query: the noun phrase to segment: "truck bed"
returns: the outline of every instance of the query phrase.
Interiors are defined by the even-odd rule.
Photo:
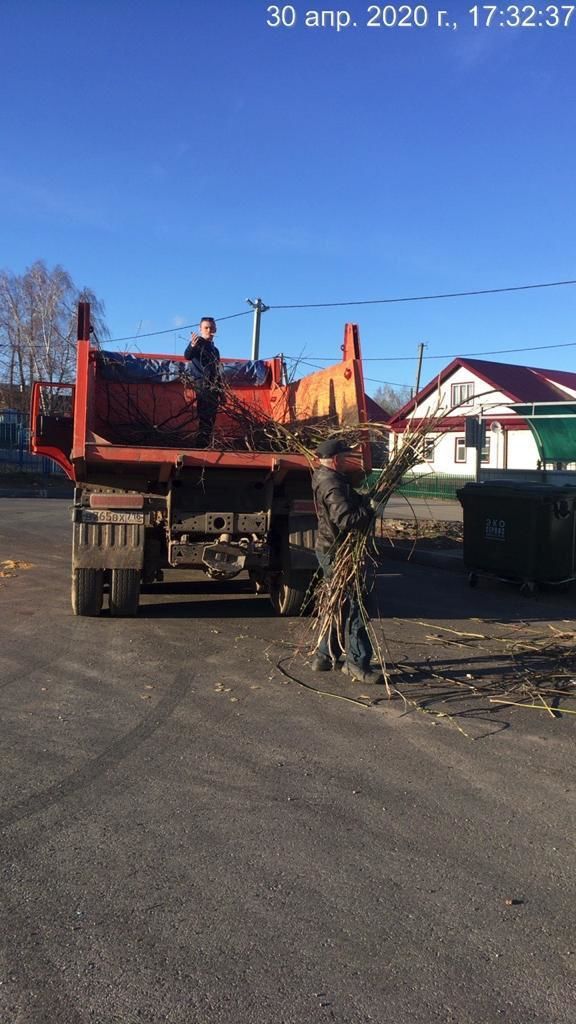
[[[304,470],[310,464],[301,446],[314,447],[314,433],[328,425],[359,424],[367,419],[357,328],[349,324],[346,328],[341,362],[289,383],[284,382],[282,360],[278,357],[253,363],[247,360],[222,360],[223,384],[211,447],[197,448],[197,389],[187,375],[187,361],[181,356],[103,352],[84,338],[78,342],[76,383],[56,385],[40,382],[34,385],[31,415],[31,451],[54,458],[73,480],[89,480],[93,472],[109,471],[118,474],[146,475],[161,481],[183,467],[266,468],[282,473],[292,469]],[[68,415],[62,402],[68,395]]]

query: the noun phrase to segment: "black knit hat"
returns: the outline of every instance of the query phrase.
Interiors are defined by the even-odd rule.
[[[344,440],[338,439],[328,439],[320,444],[315,452],[319,459],[330,459],[336,455],[351,452],[352,448]]]

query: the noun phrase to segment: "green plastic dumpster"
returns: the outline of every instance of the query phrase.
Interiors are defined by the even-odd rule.
[[[530,590],[540,583],[564,583],[576,579],[576,486],[496,481],[483,483],[469,483],[457,492],[463,508],[464,562],[470,573],[469,582],[474,585],[480,572],[506,579],[518,581]]]

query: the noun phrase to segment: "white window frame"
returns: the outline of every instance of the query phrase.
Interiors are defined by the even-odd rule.
[[[454,462],[459,465],[467,463],[467,455],[466,440],[464,435],[455,437],[454,442]],[[463,458],[459,458],[459,453],[463,454]]]
[[[424,462],[433,463],[434,461],[436,440],[435,436],[428,436],[424,438],[422,456]]]
[[[463,406],[472,404],[472,400],[474,396],[474,381],[469,381],[467,382],[453,383],[451,386],[451,407]]]

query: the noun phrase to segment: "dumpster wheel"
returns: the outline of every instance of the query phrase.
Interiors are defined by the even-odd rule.
[[[538,587],[537,583],[532,580],[526,580],[528,581],[523,581],[520,587],[520,593],[525,596],[529,597],[534,596],[537,591]]]

